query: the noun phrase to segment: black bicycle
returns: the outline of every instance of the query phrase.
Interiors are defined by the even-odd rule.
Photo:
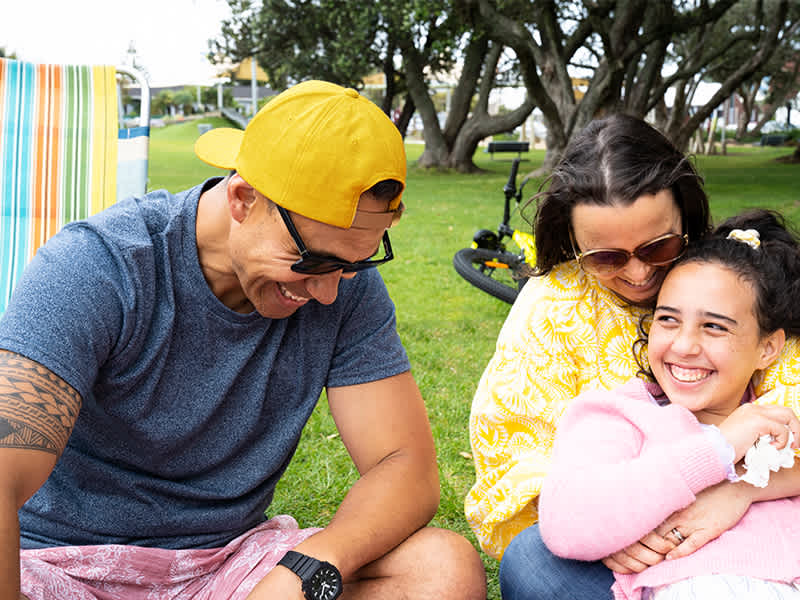
[[[508,303],[513,303],[525,282],[531,276],[535,262],[535,248],[534,237],[532,233],[511,228],[509,224],[511,216],[511,200],[514,198],[517,209],[521,200],[523,189],[529,178],[525,178],[517,190],[516,181],[520,158],[512,160],[509,178],[503,188],[504,196],[504,206],[503,219],[496,232],[488,229],[481,229],[474,235],[471,247],[459,250],[454,256],[453,261],[454,268],[466,281],[485,292]],[[508,251],[505,239],[510,238],[519,246],[519,252]]]

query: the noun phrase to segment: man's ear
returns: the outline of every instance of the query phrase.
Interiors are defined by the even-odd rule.
[[[237,174],[233,174],[230,178],[226,187],[226,197],[230,213],[233,219],[240,223],[244,221],[250,213],[256,201],[256,193],[255,189]]]
[[[765,337],[762,343],[762,350],[759,362],[758,369],[765,369],[776,360],[783,348],[786,340],[785,331],[782,329],[778,329]]]

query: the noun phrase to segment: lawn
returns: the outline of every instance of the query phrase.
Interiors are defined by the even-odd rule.
[[[496,228],[502,213],[502,189],[511,162],[500,154],[493,160],[479,150],[474,160],[486,172],[474,175],[419,170],[413,162],[422,151],[422,146],[408,144],[409,174],[404,199],[407,209],[400,225],[391,232],[396,259],[380,269],[397,308],[398,329],[413,364],[413,371],[425,398],[437,446],[441,480],[441,506],[432,524],[458,531],[476,542],[463,516],[463,499],[474,479],[467,428],[471,399],[479,377],[492,352],[494,341],[510,307],[463,282],[452,268],[452,255],[468,244],[476,228]],[[325,525],[357,475],[336,433],[324,396],[306,428],[294,460],[277,490],[269,514],[291,513],[303,527]],[[787,148],[730,148],[727,156],[700,156],[695,163],[704,177],[715,221],[757,205],[777,209],[800,225],[800,165],[779,164],[773,160],[792,151]],[[175,192],[221,172],[205,165],[192,154],[192,146],[198,135],[197,120],[152,130],[148,188],[165,188]],[[497,561],[484,556],[489,580],[489,600],[500,599],[497,581]],[[543,151],[524,154],[523,170],[532,170],[542,163]],[[539,181],[531,181],[526,189],[533,193]],[[223,123],[218,119],[203,119],[216,126]],[[524,225],[517,214],[511,224]]]

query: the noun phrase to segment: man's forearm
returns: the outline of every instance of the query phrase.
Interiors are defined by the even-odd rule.
[[[0,600],[19,600],[20,594],[19,534],[17,511],[15,503],[0,499]]]
[[[389,457],[364,474],[349,491],[329,525],[322,531],[306,540],[296,548],[299,551],[335,564],[346,580],[362,567],[387,553],[413,533],[427,524],[436,512],[439,500],[439,481],[435,463],[428,465],[412,452],[411,456],[401,453]]]

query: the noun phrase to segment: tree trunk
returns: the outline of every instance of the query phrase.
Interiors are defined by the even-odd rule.
[[[422,168],[452,168],[462,172],[475,172],[481,170],[474,164],[473,156],[479,142],[490,135],[512,130],[523,123],[535,106],[534,102],[527,97],[521,106],[510,112],[500,115],[488,115],[488,98],[495,84],[496,67],[504,46],[498,44],[490,45],[487,38],[476,35],[468,44],[460,76],[451,98],[451,107],[444,128],[440,126],[437,114],[426,83],[420,51],[408,41],[401,43],[409,93],[423,122],[425,148],[417,163]],[[477,100],[471,114],[470,105],[477,87]]]
[[[413,101],[408,94],[406,95],[405,100],[398,119],[397,120],[396,125],[402,136],[405,139],[410,121],[416,109]]]
[[[784,24],[788,9],[788,0],[779,0],[779,4],[771,15],[771,22],[767,23],[767,29],[759,40],[758,49],[750,59],[728,76],[721,86],[708,102],[682,123],[681,127],[670,137],[678,148],[685,149],[694,132],[712,113],[719,106],[745,81],[767,62],[777,46],[782,25]]]

